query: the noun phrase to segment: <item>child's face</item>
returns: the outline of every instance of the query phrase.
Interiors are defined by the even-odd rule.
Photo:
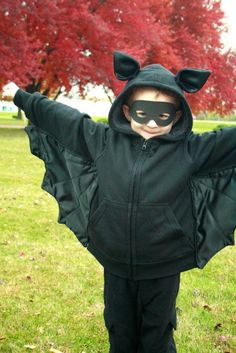
[[[177,121],[180,117],[182,113],[180,110],[176,111],[176,115],[174,120],[170,124],[166,126],[158,126],[154,120],[150,120],[146,123],[143,124],[139,123],[133,119],[130,113],[129,105],[123,105],[123,110],[126,117],[130,122],[132,130],[141,135],[144,139],[148,139],[153,137],[167,134],[171,131],[172,127]],[[157,102],[164,102],[171,103],[177,106],[177,102],[176,98],[168,95],[164,92],[158,91],[157,89],[150,87],[146,87],[144,88],[136,89],[132,95],[132,102],[134,101],[141,100]]]

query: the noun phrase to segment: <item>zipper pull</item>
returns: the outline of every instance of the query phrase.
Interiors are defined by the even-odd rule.
[[[144,140],[143,144],[141,149],[144,151],[147,150],[148,142],[148,140]]]

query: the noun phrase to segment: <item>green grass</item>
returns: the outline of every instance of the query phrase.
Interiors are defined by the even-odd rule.
[[[0,120],[2,118],[6,118],[11,119],[15,114],[16,116],[16,112],[0,112]]]
[[[1,146],[0,163],[0,286],[0,353],[46,353],[53,349],[66,353],[108,353],[108,338],[103,321],[103,269],[89,253],[80,244],[75,237],[65,226],[57,224],[58,208],[53,198],[40,189],[44,168],[42,162],[29,153],[27,136],[22,129],[0,129]],[[178,301],[178,329],[175,333],[178,353],[236,353],[236,313],[235,288],[236,252],[234,247],[228,247],[215,256],[202,272],[197,269],[183,273]]]
[[[18,114],[15,112],[0,112],[0,125],[14,125],[25,126],[26,124],[26,120],[24,119],[20,120],[15,118],[15,116]]]
[[[228,121],[210,121],[204,120],[206,121],[195,120],[193,123],[193,130],[197,133],[201,133],[205,131],[210,131],[214,129],[229,126],[236,126],[236,122]]]

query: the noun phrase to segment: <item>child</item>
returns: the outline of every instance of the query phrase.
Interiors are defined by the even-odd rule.
[[[45,161],[46,171],[42,187],[56,198],[59,204],[59,222],[66,224],[104,267],[104,320],[109,333],[110,353],[176,353],[172,330],[176,328],[176,313],[175,306],[181,272],[196,267],[203,268],[210,258],[223,247],[234,244],[233,232],[236,226],[236,171],[236,128],[227,128],[201,135],[192,133],[192,114],[183,91],[194,93],[202,87],[210,75],[209,70],[191,69],[182,69],[175,75],[160,65],[155,64],[141,68],[137,61],[126,53],[114,52],[115,73],[118,79],[129,81],[112,105],[109,115],[109,125],[94,122],[86,115],[65,105],[49,100],[38,93],[28,94],[13,84],[5,86],[5,95],[12,95],[17,106],[24,110],[32,125],[26,128],[30,140],[31,152]]]

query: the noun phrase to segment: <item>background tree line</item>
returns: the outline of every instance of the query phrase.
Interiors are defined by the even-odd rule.
[[[193,67],[206,68],[212,70],[212,74],[204,89],[199,94],[188,97],[194,113],[201,111],[216,111],[222,115],[232,112],[235,107],[236,89],[236,53],[230,49],[225,52],[221,39],[221,35],[226,29],[223,23],[224,14],[221,8],[221,0],[201,0],[189,2],[189,0],[138,0],[131,2],[124,0],[63,0],[0,0],[0,89],[7,81],[12,80],[29,92],[39,91],[44,94],[56,99],[63,89],[68,93],[73,85],[77,85],[82,96],[87,83],[100,84],[116,93],[120,90],[122,83],[116,81],[113,73],[112,54],[114,50],[124,51],[136,57],[144,65],[155,62],[163,65],[174,72],[184,67]]]

